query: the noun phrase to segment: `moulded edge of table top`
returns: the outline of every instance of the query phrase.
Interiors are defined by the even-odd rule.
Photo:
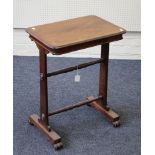
[[[66,47],[72,46],[73,45],[77,45],[81,43],[89,42],[90,41],[94,41],[105,38],[112,37],[126,33],[126,30],[111,23],[99,17],[92,15],[88,16],[86,16],[72,19],[58,22],[47,24],[30,27],[26,29],[26,32],[29,33],[30,37],[31,37],[42,43],[52,50],[53,49],[60,49]],[[65,42],[63,43],[59,44],[55,43],[55,46],[53,42],[56,40],[59,41],[59,38],[60,40],[62,36],[69,37],[71,37],[71,40],[70,38],[65,38],[63,41]],[[77,38],[81,36],[83,36],[83,38],[78,40],[73,40],[77,37]],[[50,42],[50,39],[49,32],[51,32],[51,38],[52,38]],[[38,32],[34,31],[33,28],[38,29]],[[104,31],[103,32],[103,28],[105,28],[108,30]],[[79,25],[84,24],[81,26]],[[45,37],[43,36],[44,34],[45,36]],[[80,33],[81,30],[81,35]],[[67,40],[67,39],[68,39],[68,43]],[[91,32],[91,36],[90,34]]]

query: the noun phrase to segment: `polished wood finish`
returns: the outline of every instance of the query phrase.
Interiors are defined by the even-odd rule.
[[[119,27],[96,16],[87,16],[55,23],[36,26],[25,29],[29,34],[30,40],[34,41],[39,50],[40,75],[40,117],[36,115],[31,115],[29,119],[29,123],[35,126],[45,134],[52,143],[55,149],[62,148],[63,144],[62,145],[61,139],[59,135],[53,131],[49,125],[48,117],[53,115],[73,109],[84,105],[88,105],[94,108],[98,111],[102,113],[105,117],[111,121],[114,127],[118,127],[120,124],[120,120],[119,115],[110,109],[107,104],[107,98],[108,76],[108,70],[109,48],[109,43],[114,41],[121,40],[123,35],[126,31],[122,28]],[[59,55],[86,48],[95,46],[97,45],[101,45],[101,59],[93,61],[78,65],[78,69],[84,68],[95,64],[100,63],[99,91],[99,97],[95,98],[91,96],[85,101],[80,102],[74,105],[68,106],[57,110],[51,113],[48,113],[48,98],[47,77],[69,72],[77,69],[77,66],[70,67],[61,69],[47,74],[47,54],[50,52],[55,55]]]
[[[84,101],[71,105],[65,107],[60,109],[48,114],[48,116],[50,116],[61,113],[66,111],[71,110],[75,108],[77,108],[88,104],[94,101],[101,100],[102,98],[102,96],[100,96],[96,98],[91,99],[93,100],[88,100]]]
[[[29,34],[35,38],[36,38],[47,46],[53,49],[56,49],[69,46],[94,40],[96,40],[114,36],[125,33],[124,29],[113,24],[96,16],[92,15],[90,16],[81,17],[77,18],[63,21],[49,24],[42,25],[31,27],[26,30]]]
[[[60,74],[65,73],[76,70],[78,69],[76,68],[80,69],[85,68],[98,63],[104,62],[104,59],[97,59],[99,60],[92,61],[85,63],[81,64],[71,67],[61,69],[50,73],[47,73],[47,77],[54,76]]]
[[[98,111],[102,113],[106,118],[109,118],[107,119],[113,123],[114,126],[115,122],[118,122],[119,124],[119,120],[120,116],[112,110],[110,109],[108,109],[108,110],[101,105],[99,101],[92,101],[94,102],[90,102],[89,105],[94,108]],[[88,98],[87,96],[87,100],[91,101],[92,100],[95,98],[93,96],[89,96]]]
[[[38,46],[39,50],[39,54],[40,68],[40,122],[42,123],[47,127],[49,126],[48,117],[48,96],[47,81],[47,76],[46,78],[47,70],[47,56],[44,52],[44,49]]]
[[[49,48],[49,50],[60,49],[71,46],[76,45],[77,45],[88,42],[96,41],[102,39],[120,35],[124,34],[126,31],[122,28],[115,25],[94,15],[82,17],[77,18],[63,21],[54,23],[41,25],[28,28],[26,30],[30,35],[31,37],[44,45]],[[56,54],[59,54],[59,52],[56,52],[56,50],[55,51]]]
[[[54,145],[55,149],[60,149],[56,147],[59,146],[60,148],[64,146],[62,145],[61,141],[61,137],[54,131],[53,130],[49,131],[48,131],[45,126],[41,123],[40,123],[39,119],[41,118],[37,115],[34,114],[29,117],[29,122],[32,126],[33,125],[39,129],[47,138],[50,142]]]
[[[102,96],[103,98],[103,102],[102,102],[105,107],[107,106],[107,87],[108,83],[107,85],[108,79],[108,68],[109,52],[109,43],[105,43],[107,44],[101,45],[101,58],[104,59],[104,62],[100,63],[100,69],[99,84],[99,96]]]
[[[59,55],[67,53],[72,52],[83,49],[95,46],[100,45],[107,43],[114,42],[112,41],[117,41],[122,39],[122,35],[118,35],[110,37],[105,38],[101,39],[103,38],[94,41],[94,40],[88,42],[82,43],[77,44],[66,47],[65,47],[58,49],[52,49],[48,47],[44,44],[42,43],[38,40],[34,38],[31,35],[29,36],[32,41],[36,41],[34,42],[39,45],[45,49],[47,50],[43,51],[47,54],[50,52],[54,55]]]

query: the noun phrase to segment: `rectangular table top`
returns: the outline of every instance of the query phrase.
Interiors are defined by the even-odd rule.
[[[127,31],[126,30],[107,21],[102,19],[102,18],[93,15],[87,16],[86,16],[68,20],[53,23],[35,26],[27,28],[26,31],[28,33],[34,38],[45,45],[49,48],[54,49],[59,49],[61,48],[79,44],[79,43],[83,43],[109,37],[112,37],[118,35],[123,34]]]

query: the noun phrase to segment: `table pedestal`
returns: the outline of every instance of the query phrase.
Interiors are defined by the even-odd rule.
[[[73,109],[84,105],[87,105],[95,109],[100,112],[112,123],[114,127],[118,127],[120,124],[119,117],[120,116],[110,109],[110,108],[107,104],[107,91],[108,71],[108,67],[109,47],[109,43],[107,43],[101,46],[101,59],[87,63],[79,65],[78,69],[83,68],[98,63],[100,63],[100,67],[99,86],[99,97],[95,98],[91,96],[87,97],[86,96],[86,101],[83,101],[78,103],[58,110],[51,113],[48,112],[48,94],[47,77],[50,76],[61,74],[65,72],[71,71],[76,69],[76,66],[65,69],[64,69],[50,73],[47,73],[47,56],[44,48],[37,44],[37,46],[39,49],[40,57],[39,55],[40,65],[40,116],[34,114],[29,117],[29,122],[32,126],[33,125],[39,129],[42,133],[44,133],[47,138],[53,145],[55,149],[59,149],[63,147],[63,145],[61,141],[61,137],[53,130],[49,124],[48,117],[53,115]]]

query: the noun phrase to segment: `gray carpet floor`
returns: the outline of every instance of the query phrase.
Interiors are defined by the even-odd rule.
[[[14,56],[14,155],[140,155],[141,131],[141,116],[140,112],[141,74],[140,68],[141,62],[137,60],[110,60],[109,64],[108,97],[108,102],[109,106],[121,115],[121,126],[118,128],[113,128],[111,124],[99,113],[87,106],[85,106],[57,115],[50,117],[50,124],[54,130],[58,132],[61,136],[64,144],[64,149],[56,152],[43,135],[36,128],[29,125],[27,120],[28,120],[29,115],[39,112],[39,80],[38,57],[24,57]],[[84,100],[86,96],[92,95],[97,97],[98,85],[98,81],[99,65],[95,65],[84,69],[80,70],[81,80],[78,84],[74,82],[74,78],[76,71],[52,77],[48,79],[49,91],[49,110],[50,112],[60,107],[80,101]],[[53,71],[53,70],[92,60],[93,59],[77,58],[48,58],[48,71]]]

